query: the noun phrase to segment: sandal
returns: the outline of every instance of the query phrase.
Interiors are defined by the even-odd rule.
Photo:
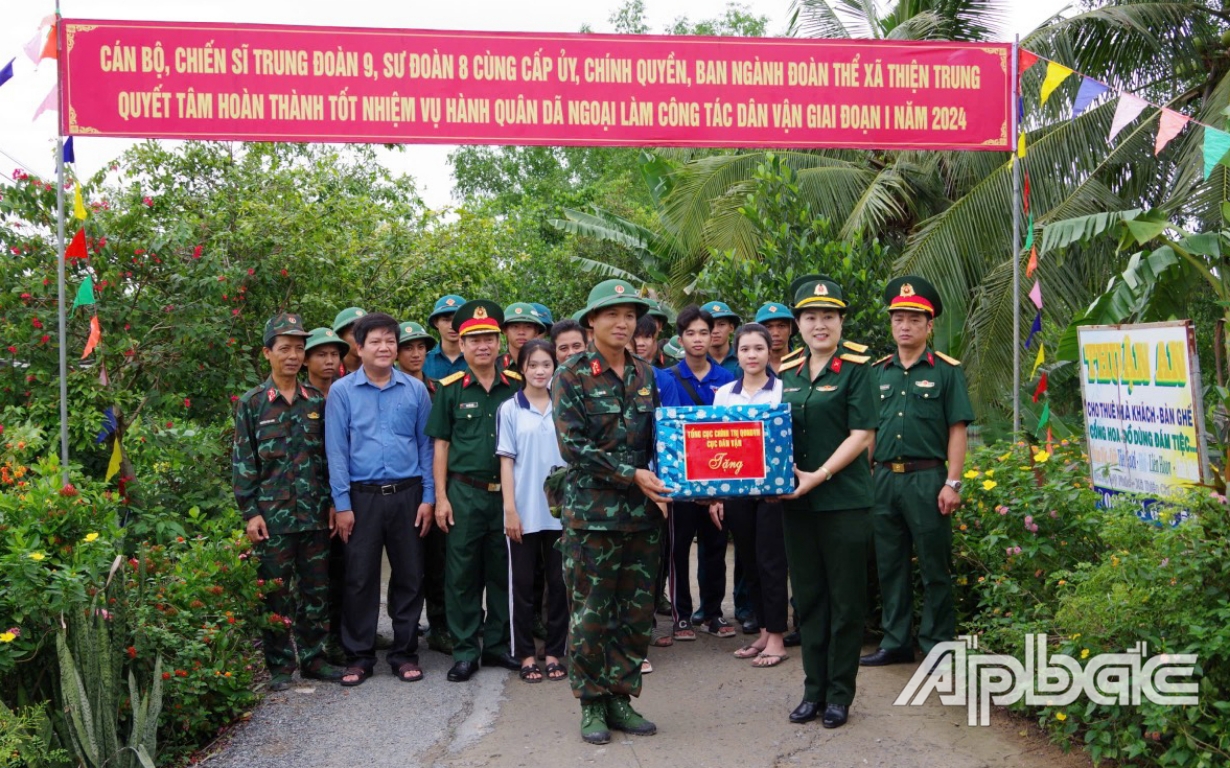
[[[534,684],[542,682],[543,678],[542,670],[534,663],[520,667],[519,675],[520,679],[527,683]]]
[[[786,654],[770,654],[762,652],[753,659],[751,666],[758,668],[767,668],[774,667],[790,657]]]
[[[641,674],[644,675],[652,673],[654,669],[651,663],[647,659],[642,662],[641,667]]]
[[[373,675],[372,670],[357,666],[346,668],[339,684],[346,687],[352,687],[360,685]]]
[[[675,623],[672,634],[673,641],[695,641],[697,636],[695,631],[687,620],[681,620]]]
[[[739,659],[753,659],[762,654],[765,649],[750,645],[746,645],[733,653],[734,656]]]
[[[711,619],[706,626],[706,630],[709,634],[714,635],[720,638],[731,638],[736,635],[736,631],[734,627],[722,617],[718,616]]]
[[[424,677],[424,673],[418,664],[413,662],[405,662],[397,667],[394,671],[394,674],[400,681],[409,683],[421,681]]]
[[[555,681],[563,680],[567,678],[567,673],[564,667],[558,663],[551,663],[546,665],[546,676],[548,680]]]
[[[670,631],[661,634],[655,633],[650,646],[662,648],[673,646],[674,639]]]

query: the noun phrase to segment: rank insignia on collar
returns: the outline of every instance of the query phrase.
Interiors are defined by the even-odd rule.
[[[267,398],[269,402],[273,402],[277,397],[277,388],[270,388],[267,393]]]
[[[651,389],[647,386],[638,390],[637,394],[640,396],[647,396],[651,394]]]
[[[318,420],[320,417],[318,413],[316,412],[312,412],[308,414],[308,418],[312,420]]]
[[[602,373],[602,367],[600,362],[596,359],[591,361],[591,369],[592,375],[597,376]]]
[[[919,380],[915,382],[915,385],[921,388],[932,388],[936,386],[935,382],[928,380]]]

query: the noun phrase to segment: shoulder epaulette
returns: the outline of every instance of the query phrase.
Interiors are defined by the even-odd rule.
[[[858,364],[865,364],[871,360],[870,356],[864,355],[859,355],[844,353],[839,356],[841,360]]]
[[[935,351],[935,356],[954,366],[961,366],[961,361],[956,359],[941,352]]]
[[[522,375],[510,369],[505,369],[503,372],[504,375],[519,381],[522,381],[523,379]]]
[[[439,380],[439,386],[447,386],[462,379],[465,375],[465,371],[458,371]]]
[[[783,372],[787,370],[801,366],[804,362],[806,358],[801,356],[798,358],[788,362],[784,362],[779,366],[779,370]]]
[[[245,402],[259,394],[263,394],[265,391],[264,387],[256,387],[247,391],[241,396],[240,401]]]
[[[805,347],[800,347],[787,353],[781,358],[783,363],[797,356],[801,356],[804,351]]]
[[[842,342],[842,346],[854,352],[861,354],[867,352],[868,348],[866,345],[861,344],[850,341],[844,340]]]
[[[891,353],[879,359],[874,362],[873,365],[879,365],[888,361],[893,357]]]

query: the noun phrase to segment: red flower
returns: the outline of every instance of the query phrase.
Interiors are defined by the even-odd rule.
[[[129,646],[126,651],[129,658],[135,659],[137,655],[137,651],[135,646]]]
[[[173,422],[171,421],[167,421],[165,426],[169,429],[174,427],[173,426]]]
[[[240,397],[236,395],[232,395],[230,399],[231,399],[231,402],[238,402]]]
[[[238,317],[240,313],[240,309],[236,308],[232,310],[233,317],[234,316]]]
[[[35,329],[40,329],[44,326],[38,318],[32,318],[32,324]]]
[[[153,201],[150,196],[145,196],[142,200],[143,204],[148,207],[152,207]]]
[[[185,398],[183,402],[184,402],[184,407],[186,408],[190,408],[191,406],[191,402],[189,398]]]
[[[223,282],[227,279],[225,275],[219,275],[218,277],[218,281]]]
[[[171,676],[171,673],[167,672],[163,672],[165,673],[162,673],[162,677],[163,681],[170,680]]]
[[[16,346],[12,345],[11,345],[7,347],[7,349],[11,354],[16,354],[18,350]]]
[[[79,495],[79,491],[71,483],[65,485],[60,489],[59,494],[64,497],[75,497]]]
[[[254,268],[249,268],[248,271],[248,275],[250,276],[254,276],[255,272]]]
[[[26,301],[32,300],[32,295],[27,292],[23,292],[20,296],[21,300]]]
[[[203,246],[197,245],[193,251],[192,258],[196,259],[200,259],[202,254]]]
[[[188,673],[184,670],[180,669],[175,669],[175,675],[179,677],[187,677]]]
[[[145,254],[145,253],[144,249],[134,249],[133,253],[135,254],[133,255],[139,256]]]
[[[285,278],[286,277],[288,277],[288,270],[284,268],[281,271],[281,276]]]
[[[49,343],[50,339],[50,335],[45,334],[41,336],[40,342],[45,345],[45,344]]]

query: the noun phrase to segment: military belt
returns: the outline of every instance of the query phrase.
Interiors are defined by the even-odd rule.
[[[353,483],[352,488],[357,491],[368,493],[374,493],[382,495],[392,495],[412,488],[421,484],[421,478],[417,477],[407,479],[384,484]]]
[[[497,482],[494,483],[481,481],[460,473],[454,472],[449,472],[449,477],[463,484],[491,493],[496,493],[501,491],[501,484]]]
[[[901,474],[935,468],[946,465],[944,461],[933,459],[902,459],[902,460],[887,462],[878,462],[877,466],[887,467],[893,474]]]

